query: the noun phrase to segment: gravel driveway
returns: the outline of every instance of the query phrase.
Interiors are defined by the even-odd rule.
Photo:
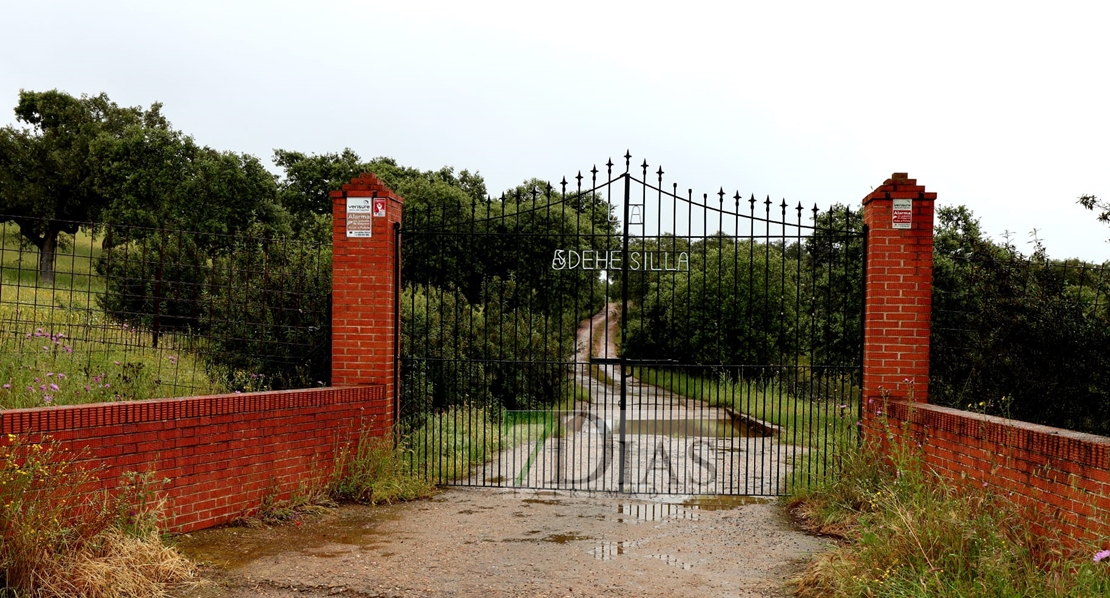
[[[229,527],[193,533],[178,539],[181,551],[204,564],[204,580],[175,592],[175,596],[198,598],[354,596],[408,597],[412,596],[503,597],[529,596],[686,597],[727,597],[788,596],[784,581],[800,572],[804,561],[830,544],[791,528],[778,504],[744,497],[700,498],[681,503],[607,494],[584,495],[487,489],[449,489],[429,500],[381,507],[345,506],[296,524],[268,529]]]

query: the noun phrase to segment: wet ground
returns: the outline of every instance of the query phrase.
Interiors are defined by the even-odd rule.
[[[811,555],[826,548],[828,542],[793,529],[784,517],[780,505],[761,499],[736,497],[654,500],[607,494],[583,495],[483,489],[452,489],[430,500],[382,507],[345,506],[301,522],[270,529],[230,527],[197,532],[178,539],[181,551],[205,565],[205,580],[174,595],[192,598],[236,598],[308,596],[479,596],[486,598],[517,596],[708,597],[786,596],[785,583]]]

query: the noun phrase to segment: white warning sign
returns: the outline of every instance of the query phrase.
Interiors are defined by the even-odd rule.
[[[346,238],[368,238],[372,237],[373,210],[373,199],[368,197],[354,198],[347,198],[346,222]]]
[[[912,199],[893,199],[892,222],[892,229],[912,229]]]

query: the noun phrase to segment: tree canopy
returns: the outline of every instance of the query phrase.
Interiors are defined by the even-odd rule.
[[[79,227],[100,219],[136,227],[170,227],[217,234],[234,234],[262,221],[272,233],[289,231],[288,218],[277,202],[277,181],[254,156],[204,147],[173,127],[156,102],[147,109],[120,106],[104,95],[75,97],[57,90],[42,92],[22,91],[15,112],[22,127],[8,126],[0,130],[0,218],[16,222],[22,235],[40,251],[39,273],[44,282],[53,279],[54,258],[60,233],[76,233]],[[141,235],[141,228],[131,228],[125,233],[104,239],[108,247]]]
[[[122,108],[103,94],[77,98],[56,90],[44,92],[21,91],[15,111],[17,119],[24,127],[6,126],[0,130],[0,217],[17,223],[22,235],[40,250],[40,274],[45,281],[53,278],[54,257],[60,232],[75,233],[80,224],[96,217],[106,208],[111,198],[97,183],[100,165],[99,158],[107,146],[123,137],[129,128],[142,125],[145,116],[160,117],[160,105],[154,104],[146,114],[139,108]]]

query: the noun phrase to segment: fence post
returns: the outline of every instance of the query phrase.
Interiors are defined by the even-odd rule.
[[[396,417],[395,361],[400,314],[396,310],[396,294],[400,288],[399,271],[400,249],[395,227],[402,218],[402,199],[373,174],[366,173],[330,193],[333,205],[332,308],[332,349],[331,386],[342,386],[375,384],[385,388],[383,405],[367,415],[374,418],[374,429],[377,434],[392,426]]]
[[[867,230],[863,371],[863,395],[866,415],[876,412],[867,406],[885,396],[895,400],[928,401],[931,309],[933,271],[933,237],[935,192],[927,192],[905,173],[896,173],[863,199],[864,221]]]

